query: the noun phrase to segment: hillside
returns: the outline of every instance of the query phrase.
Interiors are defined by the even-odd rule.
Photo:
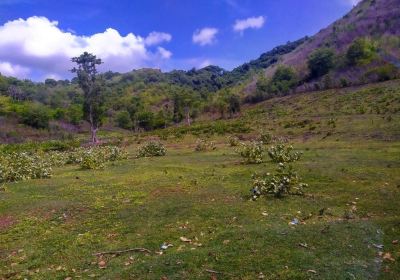
[[[0,271],[0,278],[9,279],[31,278],[36,279],[200,279],[371,279],[394,280],[400,275],[399,228],[400,162],[400,81],[390,81],[372,85],[278,97],[244,108],[240,119],[198,123],[191,126],[173,127],[138,135],[113,133],[112,137],[128,151],[128,158],[112,162],[101,170],[84,169],[78,163],[54,167],[49,178],[2,183],[0,191]],[[244,164],[236,148],[231,146],[227,136],[239,137],[241,142],[248,143],[266,133],[272,134],[277,141],[287,141],[304,154],[300,161],[293,163],[295,170],[308,185],[305,196],[288,196],[278,199],[269,195],[251,201],[252,175],[275,171],[277,165],[266,155],[262,164]],[[49,148],[64,149],[69,146],[52,141],[39,144],[4,146],[4,150],[31,151],[37,149],[44,158],[53,158],[56,154],[46,154]],[[166,156],[137,158],[137,152],[143,144],[158,138],[167,149]],[[199,138],[215,142],[214,148],[203,151],[196,149]]]
[[[339,88],[378,82],[400,78],[400,0],[364,0],[343,17],[315,35],[282,45],[264,53],[258,58],[229,71],[216,66],[208,66],[202,69],[178,70],[163,72],[157,69],[140,69],[125,73],[107,72],[99,75],[104,85],[102,93],[103,127],[108,130],[145,131],[180,125],[198,120],[225,119],[240,115],[240,107],[279,96],[283,96],[298,92],[307,92],[324,89]],[[28,139],[40,139],[44,137],[65,138],[88,128],[82,113],[83,95],[76,78],[70,81],[49,79],[38,83],[0,75],[0,119],[3,129],[0,133],[0,142],[19,142]],[[318,72],[314,73],[310,68],[309,61],[316,52],[318,56],[313,60]]]
[[[336,66],[327,74],[332,83],[326,87],[341,87],[341,80],[354,85],[360,84],[398,77],[400,65],[400,0],[363,0],[341,19],[333,23],[310,38],[300,46],[290,53],[283,55],[278,64],[293,67],[299,75],[301,79],[307,79],[308,68],[307,65],[307,60],[314,51],[321,48],[328,48],[333,50],[336,56]],[[366,38],[372,41],[376,53],[368,61],[364,61],[355,65],[348,65],[346,58],[346,53],[350,45],[358,38]],[[310,81],[306,81],[298,89],[298,91],[306,91],[314,88],[314,84],[318,83],[320,87],[324,87],[323,82],[324,76]],[[276,64],[266,70],[266,75],[270,77],[276,70]],[[387,77],[383,77],[386,70]]]

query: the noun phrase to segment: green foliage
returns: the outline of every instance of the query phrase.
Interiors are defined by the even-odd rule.
[[[128,158],[127,157],[127,153],[118,147],[114,146],[101,146],[99,147],[93,147],[88,149],[82,148],[76,150],[68,154],[67,163],[79,163],[82,169],[104,169],[106,162],[112,162]]]
[[[320,48],[311,53],[309,57],[307,62],[310,73],[310,77],[313,78],[317,78],[322,76],[328,73],[334,66],[334,51],[328,48]]]
[[[160,142],[155,141],[151,141],[147,143],[139,148],[138,152],[137,157],[148,157],[165,156],[166,154],[166,149],[162,143]]]
[[[0,159],[0,182],[8,182],[17,181],[40,178],[47,178],[51,177],[52,170],[50,162],[46,155],[37,153],[18,152],[13,152],[11,153],[1,154]]]
[[[51,177],[52,171],[52,167],[61,166],[68,164],[79,164],[84,169],[97,169],[104,168],[106,163],[115,161],[127,158],[127,154],[120,148],[113,146],[102,146],[104,147],[80,148],[66,151],[61,148],[57,150],[53,149],[46,150],[49,152],[43,152],[43,150],[34,151],[33,148],[30,152],[24,151],[0,151],[0,182],[8,182],[32,179],[41,178],[47,178]]]
[[[85,119],[90,123],[93,143],[97,143],[97,131],[102,123],[105,110],[104,106],[103,87],[104,89],[103,81],[97,75],[97,71],[96,67],[102,63],[101,59],[98,59],[95,55],[85,52],[81,56],[72,58],[72,62],[76,63],[78,67],[71,70],[73,73],[77,73],[78,82],[84,93],[84,99],[83,110]]]
[[[276,95],[283,95],[287,94],[297,85],[298,81],[298,79],[295,70],[291,67],[280,65],[275,72],[271,80],[268,85],[268,91]]]
[[[103,169],[105,166],[105,159],[98,155],[95,150],[89,150],[83,154],[82,160],[80,164],[80,165],[82,169]]]
[[[375,67],[366,72],[364,76],[368,78],[369,79],[375,80],[380,82],[389,80],[394,79],[398,77],[400,77],[400,72],[398,68],[391,64],[387,63],[381,66]]]
[[[269,173],[265,173],[261,175],[255,174],[253,175],[253,179],[252,198],[256,199],[262,195],[272,195],[278,198],[280,198],[286,195],[304,195],[304,190],[308,185],[302,182],[300,178],[297,173],[292,166],[287,164],[279,163],[276,172],[273,174]]]
[[[234,136],[228,136],[228,140],[229,146],[234,147],[235,147],[239,146],[240,142],[238,137]]]
[[[130,115],[128,111],[119,111],[116,116],[116,122],[118,126],[119,127],[125,129],[131,129],[132,127],[132,123]]]
[[[246,97],[246,101],[250,103],[256,103],[276,96],[285,95],[289,93],[293,89],[297,86],[298,82],[297,74],[293,68],[284,65],[280,65],[275,72],[271,79],[267,79],[264,74],[265,73],[260,74],[257,80],[255,94]]]
[[[40,104],[34,103],[33,103],[26,106],[25,107],[21,113],[21,120],[24,124],[40,129],[48,128],[50,119],[50,113],[48,109],[44,106]]]
[[[357,38],[357,39],[353,41],[353,42],[348,49],[346,53],[346,57],[349,64],[355,66],[353,65],[365,64],[370,63],[372,59],[376,56],[377,52],[377,47],[376,45],[371,39],[367,38]]]
[[[268,150],[268,154],[272,161],[278,163],[287,163],[297,161],[300,159],[302,154],[298,152],[293,151],[293,146],[291,145],[286,145],[282,143],[281,143],[270,147]]]
[[[82,106],[74,104],[74,105],[69,106],[66,110],[64,117],[66,121],[70,122],[71,124],[78,125],[83,119],[83,113]]]
[[[209,141],[206,139],[198,139],[197,138],[196,143],[195,151],[200,151],[215,150],[216,148],[215,142],[213,141]]]
[[[260,134],[259,138],[259,142],[260,141],[265,145],[269,144],[271,143],[273,139],[273,135],[271,133],[264,131]]]
[[[263,162],[264,160],[265,149],[262,142],[253,141],[249,143],[241,143],[239,148],[237,149],[237,153],[243,158],[243,162],[249,164],[259,164]]]
[[[6,144],[0,145],[0,153],[25,152],[38,152],[59,151],[65,151],[72,150],[80,146],[80,142],[77,140],[62,141],[58,140],[49,140],[51,141],[33,142],[27,142],[20,144]]]

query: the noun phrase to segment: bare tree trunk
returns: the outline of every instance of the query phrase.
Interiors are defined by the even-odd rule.
[[[98,128],[95,127],[93,120],[92,110],[92,106],[90,106],[89,111],[89,120],[91,128],[91,140],[92,144],[96,144],[98,143],[97,134]]]
[[[191,124],[190,112],[189,108],[185,108],[186,118],[187,125],[190,126]]]
[[[91,128],[91,140],[93,144],[97,144],[98,142],[97,133],[98,129],[93,127],[92,125]]]

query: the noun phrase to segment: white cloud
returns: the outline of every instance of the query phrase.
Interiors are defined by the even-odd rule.
[[[150,46],[153,45],[157,45],[164,42],[167,42],[171,41],[172,37],[172,35],[167,33],[161,32],[151,32],[145,39],[145,41],[146,45]]]
[[[162,47],[158,47],[157,49],[160,56],[162,56],[160,57],[164,59],[168,59],[172,56],[172,52],[169,51]]]
[[[30,72],[30,70],[28,68],[20,66],[21,65],[13,65],[7,62],[0,62],[0,72],[1,74],[6,76],[21,77],[26,77]]]
[[[196,30],[193,35],[192,37],[193,43],[198,44],[202,46],[206,45],[210,45],[214,43],[216,39],[216,36],[218,32],[218,29],[216,28],[207,27],[200,30]]]
[[[164,48],[151,51],[148,46],[171,40],[170,34],[165,33],[153,32],[146,38],[130,33],[123,37],[116,29],[108,28],[102,33],[94,34],[90,36],[82,36],[60,30],[57,21],[51,21],[44,17],[31,17],[26,20],[22,19],[6,22],[0,29],[0,66],[3,72],[25,78],[33,72],[38,73],[42,76],[55,76],[64,77],[69,76],[69,71],[72,67],[71,57],[77,56],[86,51],[93,53],[103,60],[100,70],[104,71],[109,70],[124,72],[140,67],[149,67],[160,64],[160,59],[168,59],[173,54]]]
[[[210,65],[212,65],[212,64],[211,60],[207,59],[203,61],[199,64],[198,68],[199,67],[200,69],[206,67]]]
[[[252,17],[245,19],[240,20],[236,20],[235,24],[234,24],[233,28],[235,32],[244,32],[245,30],[250,28],[257,29],[261,28],[264,25],[265,21],[265,17],[261,16],[257,17]]]

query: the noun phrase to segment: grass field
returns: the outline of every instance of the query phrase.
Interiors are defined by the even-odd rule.
[[[323,98],[313,101],[318,93],[271,101],[246,111],[243,118],[259,129],[265,128],[275,134],[288,136],[296,148],[304,152],[303,159],[295,164],[308,187],[306,196],[282,198],[262,197],[256,201],[250,201],[251,176],[254,172],[273,171],[276,165],[269,161],[259,165],[244,165],[232,147],[227,146],[226,136],[213,136],[218,145],[216,151],[194,152],[195,137],[188,136],[178,141],[171,139],[165,141],[168,151],[166,157],[130,159],[117,162],[100,171],[84,171],[73,165],[57,169],[52,179],[42,179],[6,184],[0,194],[0,279],[400,279],[400,245],[395,242],[400,239],[400,132],[398,104],[400,94],[398,89],[393,93],[389,89],[391,116],[367,109],[378,103],[373,91],[365,93],[373,99],[368,103],[363,99],[365,111],[349,110],[359,103],[357,92],[344,99],[334,97],[332,92],[320,93]],[[93,256],[98,252],[129,249],[146,248],[152,252],[131,252]],[[338,101],[349,106],[348,113],[339,110],[334,106]],[[137,144],[126,147],[132,156],[135,152]],[[301,221],[298,225],[288,225],[295,217]],[[159,247],[164,243],[174,245],[164,250]],[[336,118],[334,127],[327,121],[332,117]]]

